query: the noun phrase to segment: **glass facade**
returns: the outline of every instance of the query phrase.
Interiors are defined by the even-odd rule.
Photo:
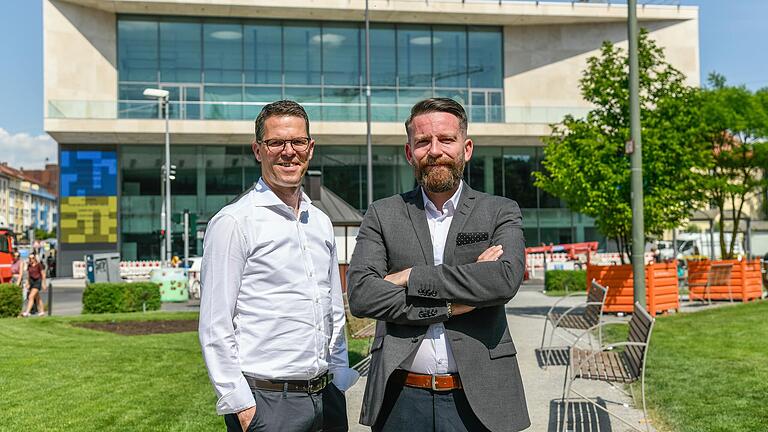
[[[559,201],[534,187],[531,173],[539,169],[542,152],[538,147],[475,147],[473,157],[465,168],[465,179],[474,189],[515,199],[523,209],[526,242],[530,246],[543,242],[564,243],[594,239],[594,222],[561,207]],[[259,179],[261,169],[252,154],[250,146],[233,146],[221,145],[193,146],[173,145],[171,154],[172,164],[177,165],[176,178],[172,183],[172,217],[177,221],[186,208],[191,213],[190,254],[202,254],[202,239],[196,238],[197,231],[204,229],[205,222],[221,208]],[[163,160],[162,145],[122,145],[120,149],[120,229],[121,251],[125,260],[144,259],[157,259],[160,254],[159,240],[161,200],[160,170]],[[322,171],[324,184],[351,205],[363,211],[366,203],[366,149],[364,145],[317,145],[309,169]],[[411,190],[415,185],[412,167],[407,163],[401,146],[373,146],[374,199],[378,199]],[[183,249],[182,225],[176,221],[172,227],[174,251]]]
[[[170,90],[172,118],[198,119],[253,120],[263,104],[282,98],[293,99],[304,104],[313,119],[333,121],[365,121],[364,94],[365,60],[364,31],[361,24],[322,21],[260,20],[138,16],[120,15],[117,24],[119,89],[119,117],[124,118],[150,118],[159,116],[158,105],[145,99],[141,93],[147,86]],[[426,97],[439,96],[451,97],[465,105],[473,122],[503,122],[502,31],[500,27],[489,27],[374,23],[371,27],[371,73],[373,116],[375,121],[403,121],[413,103]]]
[[[147,101],[142,94],[147,87],[164,88],[170,92],[170,116],[175,119],[254,120],[265,103],[284,98],[302,102],[313,121],[365,121],[365,65],[364,26],[345,22],[118,15],[117,25],[119,113],[120,118],[156,118],[159,114],[157,102]],[[471,122],[504,122],[502,29],[498,27],[374,23],[371,27],[371,82],[374,121],[404,121],[414,103],[431,96],[451,97],[465,105]],[[540,169],[543,152],[540,147],[478,146],[465,170],[465,181],[478,190],[515,199],[523,209],[526,244],[581,242],[595,237],[594,222],[563,208],[559,200],[534,187],[532,173]],[[179,221],[185,208],[191,213],[191,255],[202,253],[202,239],[196,236],[210,217],[258,179],[261,171],[248,145],[172,145],[171,160],[177,168],[172,187],[172,219]],[[124,260],[159,258],[160,232],[162,146],[154,145],[119,145],[119,241]],[[322,171],[324,185],[362,212],[366,206],[366,149],[364,145],[335,145],[331,142],[317,144],[309,169]],[[373,192],[376,199],[411,190],[415,185],[412,168],[407,162],[401,145],[373,147]],[[174,252],[183,249],[182,225],[176,221],[172,227]]]

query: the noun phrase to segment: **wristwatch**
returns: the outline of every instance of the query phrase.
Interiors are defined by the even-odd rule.
[[[446,302],[447,304],[447,318],[451,318],[452,314],[452,303],[450,302]]]

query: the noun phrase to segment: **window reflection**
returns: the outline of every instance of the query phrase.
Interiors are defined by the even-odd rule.
[[[123,118],[154,118],[158,114],[155,106],[140,94],[146,87],[168,88],[174,95],[173,119],[253,119],[264,102],[293,97],[315,105],[310,108],[315,119],[333,121],[362,121],[364,113],[358,105],[363,103],[365,50],[363,45],[364,33],[361,24],[338,22],[137,16],[121,15],[118,19],[119,116]],[[371,74],[374,120],[379,121],[403,121],[407,116],[411,104],[422,98],[436,96],[451,97],[466,105],[474,122],[503,122],[501,31],[500,27],[474,27],[439,25],[375,24],[371,27]]]
[[[202,61],[201,26],[199,22],[174,21],[161,21],[159,27],[160,43],[159,47],[160,59],[160,82],[200,82]]]
[[[242,45],[243,36],[241,24],[215,23],[205,23],[203,27],[204,41],[203,49],[204,53],[204,73],[206,83],[242,83],[243,64]]]

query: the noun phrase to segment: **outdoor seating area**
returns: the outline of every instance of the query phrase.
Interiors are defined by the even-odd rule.
[[[632,265],[587,265],[587,280],[595,280],[604,286],[609,287],[605,304],[604,311],[610,313],[632,313],[634,308],[634,284],[632,274]],[[679,310],[679,291],[677,275],[677,265],[676,261],[661,263],[653,263],[645,266],[646,282],[646,300],[648,311],[652,316],[661,313]]]
[[[591,334],[588,330],[601,322],[606,297],[607,289],[593,280],[588,290],[585,303],[568,308],[562,312],[557,312],[559,305],[567,298],[583,294],[579,293],[573,293],[560,299],[552,305],[546,314],[540,349],[544,360],[544,367],[549,366],[554,353],[552,348],[555,335],[564,340],[570,344],[586,333],[591,347],[592,341]],[[551,328],[548,344],[545,346],[548,324]],[[598,344],[602,343],[602,336],[598,332]]]
[[[739,301],[744,302],[762,298],[762,275],[760,267],[760,260],[715,260],[692,261],[688,263],[688,275],[689,301],[705,301],[710,304],[714,300]]]
[[[627,341],[603,345],[595,350],[579,348],[577,339],[570,349],[570,362],[565,372],[564,389],[562,399],[564,403],[563,430],[567,430],[568,422],[568,408],[572,394],[613,416],[633,429],[640,431],[633,423],[613,413],[603,406],[592,401],[590,397],[573,387],[574,382],[579,379],[586,380],[595,380],[613,383],[628,384],[639,380],[641,384],[641,395],[644,420],[646,430],[650,430],[647,418],[647,413],[645,397],[645,355],[650,341],[654,320],[639,303],[636,303],[629,324],[629,335]],[[590,332],[609,324],[616,323],[601,323],[591,328]],[[635,400],[634,393],[631,398]]]

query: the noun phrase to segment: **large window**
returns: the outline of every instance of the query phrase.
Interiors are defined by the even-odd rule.
[[[121,15],[118,20],[119,115],[124,118],[152,118],[158,115],[157,106],[143,97],[142,90],[148,87],[166,88],[171,92],[171,114],[174,118],[252,120],[264,104],[282,98],[290,98],[304,103],[313,119],[332,121],[364,121],[365,57],[364,32],[361,24],[321,21],[271,20],[137,16]],[[374,121],[403,121],[407,116],[411,105],[420,99],[437,96],[454,98],[466,106],[473,122],[503,122],[502,33],[500,27],[484,27],[374,23],[371,28],[371,76]]]

